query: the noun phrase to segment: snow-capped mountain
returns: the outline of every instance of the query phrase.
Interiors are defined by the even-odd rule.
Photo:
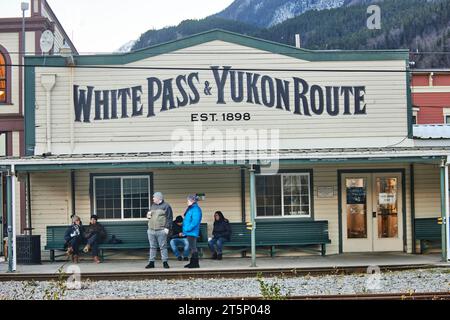
[[[121,47],[114,51],[114,52],[119,53],[124,53],[129,52],[131,51],[133,47],[136,42],[136,40],[130,40],[121,46]]]
[[[320,10],[340,7],[344,4],[346,0],[269,0],[235,0],[230,6],[216,15],[216,16],[227,19],[235,20],[262,27],[269,27],[282,22],[288,19],[299,15],[310,10]]]

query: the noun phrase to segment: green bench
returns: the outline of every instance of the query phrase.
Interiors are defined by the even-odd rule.
[[[441,225],[437,221],[437,217],[435,218],[415,218],[415,239],[420,242],[420,253],[423,253],[424,246],[424,242],[427,241],[441,240]]]
[[[104,257],[104,250],[124,250],[145,249],[149,249],[149,244],[147,234],[147,221],[109,221],[107,222],[101,222],[107,233],[107,238],[103,243],[99,244],[100,253],[101,257]],[[61,225],[57,226],[46,226],[47,233],[45,250],[50,250],[50,260],[55,262],[55,251],[60,250],[66,250],[65,246],[64,235],[65,232],[68,227],[67,225]],[[207,246],[207,227],[206,223],[202,223],[200,228],[201,230],[201,235],[198,243],[201,247],[205,241]],[[108,243],[113,234],[117,238],[123,242],[119,244],[114,244]]]
[[[262,221],[260,220],[256,222],[256,228],[255,241],[256,247],[270,247],[270,255],[274,256],[275,247],[280,246],[298,246],[321,245],[320,251],[323,257],[326,253],[326,244],[331,243],[328,233],[328,221],[302,221],[285,219],[281,221],[273,220]],[[251,231],[247,227],[245,223],[230,223],[232,231],[230,241],[224,243],[224,247],[239,247],[241,251],[245,254],[248,249],[251,245]]]

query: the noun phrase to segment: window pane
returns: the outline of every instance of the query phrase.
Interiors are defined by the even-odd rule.
[[[121,201],[120,188],[118,193],[117,189],[117,185],[121,186],[120,185],[120,178],[95,178],[95,195],[96,213],[100,219],[116,219],[120,218],[120,202]],[[119,204],[118,208],[116,207],[117,202]],[[119,211],[117,214],[117,208]]]
[[[131,218],[140,218],[145,217],[149,209],[149,178],[135,177],[127,178],[129,177],[123,179],[124,187],[124,208],[129,209],[129,214]]]
[[[277,176],[256,176],[256,192],[257,212],[257,216],[281,216],[281,179],[279,175]]]
[[[309,216],[309,192],[310,194],[309,185],[309,175],[307,174],[295,175],[283,175],[284,209],[284,216]]]

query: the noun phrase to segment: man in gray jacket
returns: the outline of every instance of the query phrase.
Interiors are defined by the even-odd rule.
[[[154,268],[155,259],[156,257],[157,249],[159,246],[161,253],[161,259],[162,259],[164,268],[169,268],[168,261],[168,253],[167,238],[172,225],[173,214],[171,206],[168,203],[164,202],[164,198],[162,192],[155,192],[153,196],[153,203],[147,215],[148,221],[148,236],[150,247],[149,262],[146,268]]]

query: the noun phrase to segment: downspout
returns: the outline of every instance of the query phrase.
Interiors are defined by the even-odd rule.
[[[32,229],[33,231],[32,224],[32,219],[31,200],[31,179],[30,174],[31,173],[27,172],[27,185],[26,183],[27,189],[27,196],[28,204],[27,208],[28,220],[28,227],[29,235],[32,235]]]
[[[69,94],[69,98],[70,100],[68,104],[69,108],[69,112],[70,118],[69,117],[70,125],[70,135],[69,133],[70,139],[70,154],[72,154],[74,149],[74,124],[75,120],[74,118],[74,114],[70,106],[71,106],[74,100],[73,84],[74,80],[74,69],[72,66],[70,69]]]
[[[51,153],[51,137],[52,133],[51,128],[52,123],[51,122],[51,92],[55,84],[56,80],[56,75],[54,74],[43,74],[41,77],[41,83],[44,88],[46,92],[46,135],[47,153]]]

